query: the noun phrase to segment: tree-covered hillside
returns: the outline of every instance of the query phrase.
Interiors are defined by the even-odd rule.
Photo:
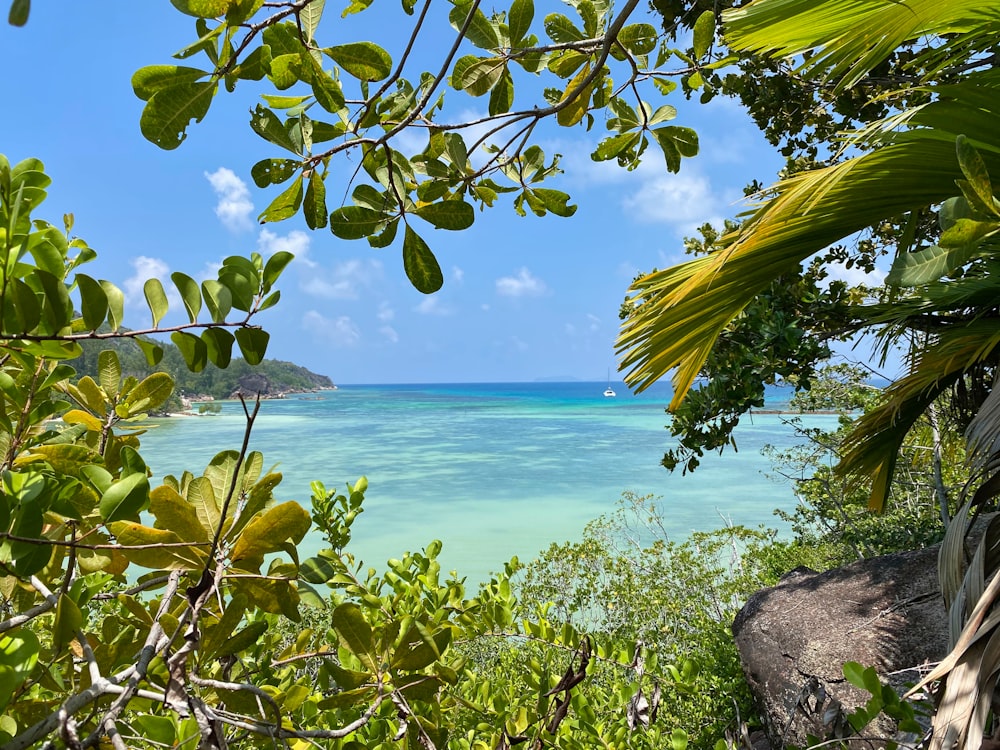
[[[114,349],[120,358],[123,374],[133,376],[140,380],[154,372],[164,372],[171,375],[175,383],[175,396],[186,397],[209,396],[216,399],[229,398],[236,394],[274,396],[284,393],[336,388],[334,382],[327,376],[318,374],[290,362],[266,359],[253,367],[242,359],[233,359],[227,369],[220,369],[210,362],[199,372],[190,372],[178,347],[168,341],[157,340],[157,344],[163,348],[163,357],[157,365],[151,367],[140,349],[133,342],[121,339],[82,341],[83,355],[72,363],[79,378],[88,375],[96,379],[98,372],[98,356],[101,350]]]

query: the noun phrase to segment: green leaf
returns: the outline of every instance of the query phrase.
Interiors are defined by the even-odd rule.
[[[465,230],[474,224],[475,212],[472,205],[460,200],[446,200],[422,206],[414,210],[413,213],[439,229],[454,230]]]
[[[100,283],[107,297],[109,306],[108,323],[112,331],[117,331],[121,326],[124,315],[124,293],[109,281],[101,280]]]
[[[231,362],[232,348],[235,341],[234,336],[223,328],[208,328],[201,333],[201,339],[205,343],[208,360],[221,369],[227,368]]]
[[[212,321],[216,323],[224,323],[232,307],[232,295],[229,289],[218,280],[208,279],[202,282],[201,288],[205,303],[211,316]]]
[[[512,44],[516,46],[522,41],[528,32],[534,16],[534,4],[533,0],[514,0],[507,17],[509,34]]]
[[[201,295],[198,283],[191,277],[181,272],[175,272],[171,274],[171,278],[179,292],[191,323],[196,323],[198,315],[201,309],[202,301]]]
[[[167,297],[161,281],[157,278],[149,278],[144,284],[144,295],[152,316],[152,327],[157,327],[162,319],[168,312],[169,305]]]
[[[499,39],[495,29],[482,11],[478,7],[473,10],[471,0],[458,0],[449,14],[449,21],[457,31],[465,25],[470,9],[473,14],[473,18],[467,29],[465,38],[476,47],[487,50],[496,50],[499,46]]]
[[[325,5],[325,0],[314,0],[299,11],[299,20],[307,41],[312,42],[315,37],[315,32],[318,27]]]
[[[61,593],[58,598],[53,629],[53,648],[59,653],[68,643],[76,638],[77,632],[84,622],[82,613],[77,604],[66,593]]]
[[[216,81],[200,83],[195,82],[177,85],[158,90],[151,97],[144,108],[140,118],[140,130],[146,138],[161,148],[168,150],[176,149],[186,137],[186,128],[192,119],[199,123],[208,111],[217,87]]]
[[[176,86],[192,83],[211,74],[207,71],[195,68],[172,65],[154,65],[141,68],[133,74],[131,83],[136,96],[143,101],[148,101],[156,92]]]
[[[372,235],[368,237],[369,245],[374,248],[381,248],[388,247],[395,239],[400,222],[399,218],[395,218],[384,227],[386,228],[378,234]]]
[[[649,24],[640,23],[624,26],[616,39],[618,43],[633,55],[647,55],[655,49],[658,41],[658,35],[655,27]]]
[[[248,364],[255,365],[259,364],[264,358],[269,340],[269,335],[264,329],[244,327],[238,329],[234,335],[244,358]]]
[[[567,86],[560,99],[560,104],[566,102],[565,106],[557,112],[557,121],[560,126],[569,127],[577,124],[582,120],[588,109],[594,86],[593,80],[574,96],[574,92],[591,73],[591,68],[589,64],[580,70]]]
[[[345,99],[340,82],[324,71],[318,69],[314,74],[311,86],[316,100],[325,111],[336,114],[345,107]]]
[[[693,30],[693,43],[694,57],[697,59],[706,55],[714,40],[716,19],[715,15],[715,11],[710,9],[701,13],[695,23]]]
[[[569,217],[575,214],[577,206],[573,205],[568,205],[569,195],[560,191],[544,188],[535,188],[531,191],[537,197],[548,211],[556,215],[563,217]]]
[[[993,215],[1000,215],[997,209],[989,175],[984,162],[979,153],[964,135],[959,135],[956,139],[956,150],[960,167],[981,205],[987,207]]]
[[[294,544],[298,544],[307,532],[311,523],[309,513],[295,501],[290,501],[274,506],[250,521],[243,530],[233,548],[231,558],[234,564],[242,560],[257,561],[262,560],[264,555],[281,550],[288,539]]]
[[[297,155],[302,155],[301,147],[293,141],[277,116],[272,111],[258,104],[251,114],[250,124],[253,130],[262,138]]]
[[[604,161],[617,157],[625,151],[636,146],[640,141],[642,137],[641,132],[628,132],[606,138],[599,143],[597,149],[592,153],[591,158],[595,161]]]
[[[328,217],[325,196],[325,183],[318,171],[312,170],[309,176],[309,181],[305,193],[303,211],[307,225],[311,229],[322,228],[326,226]]]
[[[108,524],[108,528],[122,547],[121,553],[130,561],[140,566],[156,570],[200,570],[204,565],[207,553],[195,545],[176,546],[186,541],[173,531],[148,527],[133,521],[115,521]],[[167,547],[162,545],[176,545]]]
[[[195,373],[202,371],[207,363],[207,349],[205,344],[198,336],[182,331],[176,331],[171,334],[171,339],[178,348],[188,368]]]
[[[183,13],[200,18],[216,18],[225,15],[228,11],[230,6],[234,4],[234,0],[170,0],[172,5]]]
[[[677,114],[676,108],[670,105],[662,105],[654,111],[647,121],[647,125],[651,126],[663,122],[672,120],[676,118]]]
[[[285,268],[295,257],[292,253],[285,251],[278,251],[267,260],[264,267],[262,275],[262,285],[265,292],[269,291],[273,285],[278,279]]]
[[[173,392],[174,384],[173,378],[168,374],[163,372],[151,373],[126,394],[126,403],[130,416],[153,410],[164,404]]]
[[[369,42],[356,42],[327,48],[322,51],[330,57],[349,74],[362,81],[381,81],[388,77],[392,70],[392,60],[390,54],[376,44]]]
[[[452,630],[447,627],[442,628],[432,635],[424,624],[415,622],[404,635],[400,646],[392,656],[391,667],[395,669],[412,670],[417,670],[425,668],[441,657],[442,653],[447,649],[451,641]]]
[[[920,286],[929,284],[947,275],[953,270],[962,266],[975,256],[977,249],[974,245],[951,248],[932,246],[916,252],[901,253],[896,258],[885,280],[886,284],[893,286]]]
[[[12,0],[8,16],[8,23],[13,26],[20,27],[25,25],[29,17],[30,9],[30,0]],[[0,710],[5,705],[0,701]]]
[[[330,216],[330,228],[333,234],[341,239],[359,239],[373,234],[378,231],[381,225],[390,218],[385,212],[359,206],[345,206],[332,212]]]
[[[91,331],[95,331],[104,323],[108,310],[108,301],[103,289],[99,282],[90,277],[83,274],[76,274],[76,280],[81,298],[81,313],[85,328]]]
[[[544,18],[544,27],[547,35],[556,43],[567,43],[581,41],[587,38],[583,31],[577,28],[569,18],[560,14],[550,14]]]
[[[453,75],[453,84],[473,96],[480,96],[491,90],[498,82],[506,69],[506,64],[503,59],[494,57],[484,58],[467,56],[462,58],[456,63]]]
[[[489,111],[490,115],[495,115],[504,114],[510,111],[513,105],[514,97],[514,88],[513,79],[506,65],[499,80],[494,86],[491,92],[489,103]]]
[[[175,532],[182,540],[196,542],[210,542],[215,528],[208,527],[203,523],[194,506],[167,485],[162,485],[150,491],[150,502],[149,509],[156,520],[154,524],[155,528]]]
[[[262,223],[282,221],[293,217],[298,211],[302,203],[303,193],[303,180],[296,178],[289,187],[273,200],[269,206],[259,215],[258,220]]]
[[[162,359],[164,352],[162,347],[154,341],[141,338],[132,339],[140,348],[144,355],[148,365],[154,368]]]
[[[122,375],[120,361],[115,350],[101,350],[98,356],[98,375],[100,387],[109,398],[113,400],[118,396]]]
[[[5,709],[16,691],[28,678],[36,666],[40,649],[40,644],[36,635],[26,628],[20,628],[0,636],[0,710]]]
[[[256,163],[251,170],[251,176],[257,186],[263,188],[273,184],[280,184],[296,174],[301,165],[299,161],[288,159],[264,159]]]
[[[269,627],[268,623],[264,621],[254,621],[228,639],[220,645],[214,655],[215,659],[235,654],[240,654],[260,641],[262,636],[266,633]]]
[[[11,278],[9,287],[16,326],[10,333],[21,332],[27,333],[34,330],[41,320],[41,308],[35,291],[21,279]],[[6,310],[4,316],[6,320]]]
[[[336,631],[342,645],[353,654],[370,663],[373,650],[373,633],[359,606],[352,602],[346,602],[337,606],[332,613],[332,626]]]
[[[149,485],[148,478],[143,474],[132,474],[114,483],[103,495],[99,505],[99,510],[102,518],[107,524],[120,519],[137,517],[139,512],[147,505],[149,494]]]
[[[664,154],[669,172],[679,172],[681,157],[692,157],[698,154],[698,140],[696,132],[689,128],[677,126],[666,126],[651,131]]]
[[[425,294],[430,294],[439,290],[443,284],[443,274],[437,261],[427,244],[407,225],[405,229],[403,248],[403,257],[404,269],[408,278],[416,289]]]

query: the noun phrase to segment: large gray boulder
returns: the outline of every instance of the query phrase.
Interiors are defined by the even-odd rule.
[[[850,660],[874,668],[901,693],[918,680],[922,669],[946,655],[948,641],[946,615],[937,580],[937,547],[864,560],[820,574],[803,568],[786,575],[776,586],[755,594],[736,617],[733,629],[744,672],[763,719],[771,747],[806,746],[808,734],[822,739],[844,733],[843,714],[865,704],[870,695],[845,681],[841,665]],[[894,733],[892,722],[884,721],[866,730],[866,737],[886,738]],[[857,747],[873,747],[865,741]]]

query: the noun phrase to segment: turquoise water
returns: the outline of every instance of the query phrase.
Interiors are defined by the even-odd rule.
[[[605,383],[577,383],[345,386],[336,391],[263,402],[251,439],[251,448],[263,452],[265,467],[275,466],[285,477],[277,492],[279,499],[309,503],[309,483],[315,479],[337,489],[365,474],[370,482],[363,515],[356,521],[353,552],[370,565],[380,568],[385,560],[440,538],[444,544],[442,565],[478,582],[515,554],[527,560],[553,541],[576,539],[588,521],[612,509],[624,490],[660,496],[668,533],[678,541],[692,531],[715,528],[726,522],[775,525],[772,509],[794,505],[791,487],[765,477],[768,465],[759,452],[764,445],[790,446],[797,440],[781,415],[763,414],[744,421],[737,434],[739,451],[708,457],[692,475],[670,474],[658,464],[669,444],[664,408],[669,398],[669,386],[655,386],[637,397],[616,383],[617,398],[604,398]],[[144,454],[157,476],[189,470],[198,474],[217,451],[240,448],[245,422],[239,402],[225,402],[220,416],[166,419],[143,437]],[[809,424],[833,423],[834,417],[813,416]],[[307,540],[305,547],[314,551],[320,540]]]

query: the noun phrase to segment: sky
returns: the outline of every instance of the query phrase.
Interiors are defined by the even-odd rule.
[[[53,182],[36,216],[60,226],[63,213],[75,214],[74,234],[86,240],[100,255],[84,272],[116,283],[126,294],[126,326],[137,328],[150,324],[141,282],[180,270],[200,280],[212,276],[225,256],[288,250],[297,256],[279,281],[282,301],[257,319],[272,335],[267,356],[303,365],[339,383],[513,382],[550,379],[603,381],[618,366],[614,349],[620,305],[635,274],[683,261],[682,240],[704,221],[720,222],[739,213],[743,186],[755,179],[770,183],[782,163],[737,103],[719,98],[707,106],[686,102],[678,92],[663,100],[679,109],[676,124],[695,128],[700,137],[701,154],[684,162],[680,174],[669,174],[654,145],[640,168],[631,172],[589,158],[604,128],[545,128],[537,140],[547,154],[560,153],[565,173],[545,185],[568,192],[579,209],[572,218],[518,216],[507,199],[477,215],[475,226],[463,232],[423,231],[446,276],[442,290],[427,297],[411,287],[403,271],[400,244],[376,251],[364,241],[342,241],[325,229],[310,231],[300,218],[261,226],[256,218],[276,193],[260,191],[250,179],[250,167],[260,159],[280,154],[250,131],[247,112],[260,102],[261,87],[241,82],[234,94],[219,93],[203,123],[192,123],[180,148],[165,152],[143,138],[138,127],[142,104],[133,94],[129,78],[139,66],[175,62],[170,55],[195,39],[194,20],[175,11],[168,2],[109,0],[101,3],[34,3],[27,27],[0,26],[0,58],[7,73],[0,80],[0,151],[13,163],[29,157],[41,158]],[[397,55],[403,27],[390,13],[398,8],[387,0],[379,15],[349,20],[336,41],[370,39]],[[354,162],[340,161],[326,185],[331,210],[348,199]],[[458,95],[451,107],[470,116],[485,114],[486,101]],[[454,31],[439,22],[425,38],[431,50],[451,43]],[[340,23],[339,5],[329,1],[322,29]],[[658,17],[635,18],[658,26]]]

